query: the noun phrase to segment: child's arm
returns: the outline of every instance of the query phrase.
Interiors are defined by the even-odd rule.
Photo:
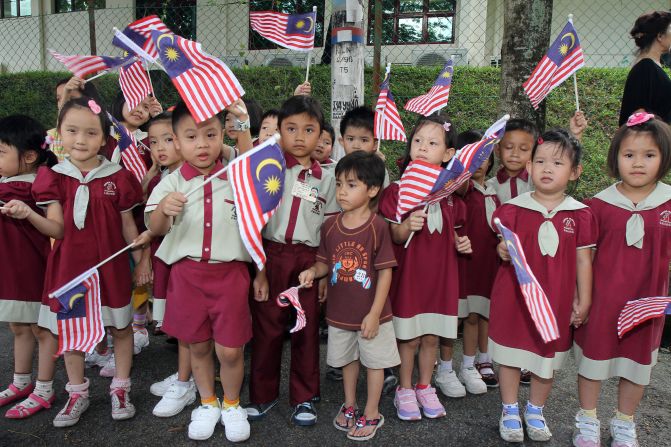
[[[581,142],[584,130],[588,127],[588,122],[585,117],[584,113],[581,111],[576,111],[574,115],[570,119],[569,127],[571,132],[579,142]]]
[[[122,233],[123,237],[127,244],[134,243],[140,239],[136,225],[133,217],[132,210],[121,212],[122,228]],[[136,265],[141,262],[141,251],[134,247],[131,254]]]
[[[155,210],[150,214],[148,227],[153,235],[162,236],[169,232],[174,217],[179,215],[183,210],[184,206],[187,202],[187,199],[183,193],[177,192],[171,192],[164,197],[159,203]]]
[[[370,311],[363,319],[361,326],[362,337],[366,339],[372,339],[379,333],[380,315],[383,309],[388,296],[392,278],[392,268],[387,268],[378,271],[378,275],[374,301]]]
[[[308,288],[312,287],[315,279],[320,279],[328,274],[328,267],[324,262],[317,261],[313,266],[299,274],[298,279],[300,284]]]
[[[295,96],[300,95],[310,96],[311,94],[311,85],[309,81],[307,81],[303,83],[298,85],[295,89],[294,94]]]
[[[269,296],[269,284],[267,279],[266,270],[265,268],[259,271],[255,265],[256,270],[256,274],[252,284],[253,288],[254,296],[255,301],[260,302],[264,302],[268,300]]]
[[[468,236],[459,236],[456,231],[454,232],[456,249],[459,253],[464,254],[469,254],[473,252],[471,242]]]
[[[21,201],[17,200],[12,200],[6,203],[1,211],[4,214],[16,219],[22,220],[25,219],[37,229],[41,233],[53,239],[62,239],[64,230],[64,222],[62,206],[59,202],[52,202],[47,205],[46,218]]]
[[[576,263],[577,271],[577,296],[573,304],[573,312],[571,318],[571,322],[576,328],[585,323],[587,319],[592,299],[592,249],[578,249]]]
[[[239,123],[248,123],[250,119],[244,102],[240,99],[239,99],[225,109],[232,114]],[[238,136],[236,144],[240,154],[252,149],[253,145],[250,128],[245,129],[238,130]]]
[[[416,210],[409,217],[404,220],[401,224],[391,223],[390,228],[393,242],[397,244],[402,244],[406,242],[412,232],[421,230],[428,213],[421,210]]]
[[[507,262],[511,260],[511,259],[505,240],[501,240],[497,246],[497,252],[499,256],[503,261]]]

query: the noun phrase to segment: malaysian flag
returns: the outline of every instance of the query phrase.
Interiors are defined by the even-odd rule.
[[[238,226],[241,238],[250,255],[261,271],[267,259],[263,249],[261,230],[273,215],[281,200],[283,191],[286,166],[282,151],[273,136],[262,144],[234,159],[229,166],[229,180],[233,190],[235,207],[238,211]]]
[[[311,51],[314,47],[316,16],[316,12],[312,12],[299,14],[288,14],[271,11],[252,11],[250,14],[250,24],[251,28],[267,39],[283,47],[298,51]]]
[[[105,332],[101,311],[99,274],[97,269],[91,269],[50,294],[48,295],[59,302],[60,309],[57,313],[57,322],[59,347],[56,356],[68,351],[78,351],[92,353],[96,345],[103,339]]]
[[[293,306],[296,311],[296,322],[294,326],[290,331],[290,333],[294,333],[304,328],[307,322],[305,314],[299,299],[299,287],[291,287],[278,295],[277,300],[278,306],[283,307]]]
[[[375,138],[381,140],[386,140],[407,141],[405,131],[389,85],[390,79],[390,72],[388,66],[386,75],[384,80],[380,86],[380,90],[378,99],[375,110],[374,123]]]
[[[171,33],[170,29],[163,23],[157,15],[151,15],[137,20],[128,25],[121,33],[150,56],[151,58],[155,59],[159,56],[157,50],[151,37],[152,28],[161,33]],[[116,34],[112,42],[112,44],[124,50],[129,54],[137,53],[136,49],[131,46]]]
[[[88,75],[102,71],[115,69],[121,66],[129,64],[133,62],[134,58],[126,56],[122,57],[117,57],[90,55],[63,55],[53,50],[49,50],[50,54],[57,60],[65,65],[67,69],[79,78],[83,78]]]
[[[137,146],[135,139],[120,122],[117,121],[112,115],[108,113],[108,117],[112,123],[114,130],[114,137],[118,142],[118,148],[120,152],[124,167],[130,171],[141,184],[142,181],[147,172],[147,168]]]
[[[148,96],[153,94],[152,85],[142,61],[137,61],[132,64],[120,68],[119,73],[119,83],[129,110],[133,110]]]
[[[431,88],[428,93],[411,99],[404,106],[405,110],[423,115],[428,116],[438,111],[446,106],[449,98],[453,74],[453,61],[451,58],[446,64],[436,79],[435,83]]]
[[[656,297],[648,297],[628,301],[620,313],[618,319],[617,329],[619,338],[622,338],[625,334],[644,322],[650,319],[661,317],[665,314],[671,314],[671,297],[662,296]]]
[[[220,60],[202,51],[200,43],[189,40],[171,33],[162,33],[154,30],[152,37],[158,49],[160,61],[197,123],[207,120],[212,117],[237,100],[244,94],[244,90],[231,70]]]
[[[566,25],[550,47],[547,53],[541,60],[523,86],[525,92],[529,97],[534,108],[537,109],[540,103],[552,90],[558,86],[576,71],[584,66],[584,56],[578,36],[572,22],[568,21]]]
[[[558,325],[554,314],[546,295],[527,262],[525,255],[518,236],[512,231],[503,225],[499,218],[493,219],[500,230],[503,237],[516,273],[517,278],[526,306],[530,313],[532,319],[543,341],[547,343],[558,339],[560,335]]]

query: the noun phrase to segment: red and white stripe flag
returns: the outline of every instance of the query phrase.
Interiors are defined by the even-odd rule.
[[[128,106],[129,110],[133,110],[147,97],[153,94],[152,84],[146,71],[142,61],[138,61],[130,65],[121,67],[119,73],[119,83],[125,99]]]
[[[453,59],[450,59],[446,64],[439,74],[434,84],[431,88],[428,93],[411,99],[404,106],[405,110],[420,114],[424,116],[428,116],[438,111],[446,106],[448,102],[453,74]]]
[[[148,54],[151,58],[155,59],[159,56],[156,47],[151,37],[152,29],[162,33],[171,33],[170,29],[165,25],[157,15],[150,15],[137,20],[128,25],[121,33],[135,45]],[[138,53],[130,45],[115,34],[112,43],[131,54]]]
[[[101,311],[99,273],[97,269],[92,269],[79,276],[51,294],[59,304],[59,310],[57,314],[57,320],[59,348],[56,356],[68,351],[78,351],[92,353],[96,345],[103,339],[105,332]]]
[[[115,57],[92,55],[63,55],[53,50],[49,50],[50,54],[57,60],[66,66],[66,68],[76,76],[82,78],[88,75],[102,71],[115,69],[121,66],[133,63],[134,57]]]
[[[141,184],[147,172],[147,167],[142,157],[139,152],[137,142],[134,136],[130,134],[126,128],[108,112],[108,117],[111,122],[114,129],[113,137],[118,141],[118,148],[120,152],[124,167],[131,172]]]
[[[671,305],[671,297],[663,296],[647,297],[628,301],[620,313],[618,319],[617,329],[619,338],[622,338],[625,334],[644,322],[650,319],[662,317]]]
[[[311,51],[314,47],[316,16],[316,12],[312,12],[300,14],[288,14],[271,11],[250,11],[250,25],[253,30],[257,32],[265,38],[283,47],[297,51]]]
[[[160,61],[197,123],[208,120],[240,98],[244,94],[244,90],[231,70],[220,60],[204,52],[200,43],[186,39],[171,33],[161,33],[153,30],[152,37],[158,50]]]
[[[534,275],[526,259],[521,243],[517,234],[502,224],[499,218],[493,220],[501,232],[508,250],[517,278],[527,308],[538,332],[545,343],[547,343],[558,339],[560,335],[558,325],[553,311],[546,294],[538,281]]]
[[[374,136],[379,140],[384,140],[407,141],[407,139],[402,121],[397,107],[390,89],[389,80],[390,82],[390,66],[388,66],[385,78],[381,85],[378,99],[375,110],[374,119]]]
[[[290,333],[294,333],[304,328],[307,322],[305,314],[299,299],[299,287],[292,287],[282,292],[281,292],[277,298],[277,302],[278,306],[283,307],[293,306],[296,311],[296,322],[294,327],[290,331]]]
[[[399,182],[399,193],[396,212],[396,218],[399,223],[403,215],[422,204],[434,189],[439,178],[445,170],[439,166],[428,163],[422,160],[414,160],[408,164]]]

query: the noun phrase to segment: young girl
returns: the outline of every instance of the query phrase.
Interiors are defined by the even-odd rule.
[[[558,325],[559,338],[546,344],[539,334],[524,302],[513,264],[508,262],[499,267],[492,291],[490,312],[489,347],[493,360],[500,364],[499,377],[503,409],[499,424],[500,436],[508,442],[523,442],[524,435],[517,402],[521,367],[528,369],[532,374],[529,400],[523,413],[527,432],[533,441],[548,441],[552,436],[542,412],[553,383],[554,371],[562,367],[571,346],[570,325],[578,326],[586,320],[591,300],[592,271],[591,266],[591,249],[596,242],[597,228],[595,220],[588,207],[565,194],[569,182],[577,179],[582,171],[580,163],[582,148],[575,138],[562,129],[544,133],[534,146],[527,167],[536,189],[518,196],[502,205],[494,214],[507,227],[518,235],[529,266],[546,294]],[[512,260],[503,240],[497,247],[500,257],[505,261]]]
[[[107,138],[108,125],[104,112],[98,103],[86,96],[68,101],[60,111],[58,122],[64,146],[70,158],[50,169],[41,168],[33,186],[33,195],[37,203],[47,207],[45,218],[18,200],[7,204],[13,217],[27,220],[43,234],[56,239],[47,263],[39,324],[58,334],[56,313],[47,307],[51,304],[47,294],[135,240],[136,246],[147,241],[139,240],[131,209],[143,202],[140,185],[130,172],[98,155]],[[133,338],[131,326],[132,310],[129,300],[132,282],[128,260],[125,256],[118,256],[99,268],[103,325],[111,329],[116,357],[116,374],[110,386],[113,420],[130,419],[135,413],[135,408],[129,399]],[[57,428],[75,425],[89,405],[89,382],[84,375],[84,356],[82,352],[71,351],[63,353],[69,382],[65,385],[70,397],[53,422]],[[133,251],[133,255],[139,262],[139,251]]]
[[[9,418],[25,418],[44,408],[49,408],[54,400],[53,383],[54,363],[51,357],[55,351],[54,340],[50,333],[41,333],[37,327],[47,256],[50,249],[49,240],[27,222],[12,220],[13,201],[22,201],[34,211],[40,213],[31,195],[31,189],[38,167],[45,164],[50,167],[58,162],[56,156],[45,148],[45,129],[33,119],[23,115],[13,115],[0,120],[0,217],[0,234],[4,253],[0,260],[0,321],[7,321],[14,336],[14,379],[7,389],[0,392],[0,407],[19,400],[24,400],[6,412],[5,416]],[[40,341],[39,368],[36,385],[31,381],[32,361],[36,338]]]
[[[431,384],[433,368],[437,358],[438,337],[456,338],[458,320],[457,316],[459,292],[457,258],[457,252],[470,253],[470,242],[467,237],[458,237],[455,233],[455,228],[463,223],[465,210],[461,201],[450,196],[429,207],[427,213],[420,209],[402,216],[401,223],[396,222],[396,209],[399,198],[399,183],[392,183],[383,193],[380,204],[380,213],[391,222],[391,230],[398,267],[394,274],[390,297],[392,306],[394,329],[398,340],[401,360],[400,373],[400,384],[394,399],[398,417],[403,420],[421,420],[420,406],[426,418],[444,417],[446,413]],[[454,155],[454,132],[446,115],[436,114],[419,120],[409,137],[403,171],[409,160],[420,160],[438,166],[449,161]],[[419,347],[419,376],[416,385],[412,385],[415,353]],[[414,231],[416,234],[406,250],[403,246]]]
[[[620,181],[599,193],[588,203],[597,220],[600,230],[593,266],[594,274],[592,316],[588,323],[575,332],[575,354],[578,363],[580,410],[576,416],[577,431],[574,437],[574,446],[599,446],[600,426],[596,410],[602,380],[619,376],[618,403],[616,415],[610,422],[610,430],[615,447],[638,446],[633,416],[643,396],[644,386],[649,384],[652,368],[656,363],[665,318],[651,319],[634,328],[620,339],[617,333],[618,316],[627,301],[645,297],[668,296],[668,267],[671,260],[671,187],[661,182],[671,167],[671,131],[668,125],[649,113],[636,113],[616,133],[611,144],[607,161],[610,175]]]

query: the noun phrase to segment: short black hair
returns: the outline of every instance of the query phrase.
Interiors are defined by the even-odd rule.
[[[358,106],[346,112],[341,121],[340,126],[340,130],[341,136],[344,136],[348,127],[361,128],[368,130],[374,135],[374,112],[369,106]]]
[[[120,122],[124,121],[123,112],[123,107],[126,102],[125,95],[124,97],[123,92],[119,91],[115,97],[110,108],[110,113],[114,118]]]
[[[23,155],[29,151],[34,151],[37,155],[37,159],[34,165],[38,166],[44,164],[50,167],[54,165],[58,162],[57,156],[45,146],[45,140],[46,130],[37,120],[25,115],[13,115],[0,119],[0,142],[16,148],[19,154],[19,160],[21,160]]]
[[[297,95],[291,97],[284,102],[279,110],[278,119],[278,127],[280,127],[283,120],[294,115],[306,114],[317,121],[321,130],[324,126],[324,116],[321,105],[317,99],[311,96],[301,95]]]
[[[260,123],[261,122],[263,122],[266,118],[271,117],[273,117],[278,118],[279,114],[279,111],[276,109],[270,109],[263,113],[263,114],[261,117]]]
[[[627,137],[633,134],[640,133],[648,133],[654,141],[661,153],[661,158],[659,170],[656,177],[657,181],[665,177],[671,168],[671,127],[657,116],[638,125],[634,125],[630,127],[625,124],[620,127],[616,132],[611,142],[607,158],[607,163],[609,175],[617,179],[621,178],[618,166],[618,157],[622,142]]]
[[[369,189],[372,187],[380,187],[378,193],[370,202],[375,203],[379,197],[381,191],[382,191],[386,170],[385,164],[377,154],[363,151],[356,151],[346,155],[337,162],[335,169],[335,174],[336,180],[343,174],[353,173],[359,181],[363,182]]]
[[[89,104],[89,101],[93,100],[101,109],[100,113],[95,114],[99,119],[103,134],[106,141],[110,135],[110,125],[104,105],[92,98],[85,96],[71,99],[64,104],[59,113],[57,124],[59,132],[61,134],[60,127],[64,118],[69,111],[74,108],[82,108],[91,111]]]
[[[165,111],[157,115],[149,120],[145,126],[147,131],[148,131],[151,126],[159,122],[165,122],[167,121],[172,127],[172,115],[173,115],[172,111]]]
[[[559,145],[560,156],[568,152],[568,155],[571,161],[571,168],[574,169],[580,165],[583,153],[583,148],[579,141],[566,129],[557,128],[547,131],[541,135],[540,139],[537,139],[532,150],[532,155],[531,159],[533,160],[539,145],[545,143],[553,143]]]
[[[540,135],[540,132],[537,126],[529,120],[517,118],[514,118],[507,121],[505,129],[506,132],[515,131],[522,131],[528,133],[533,136],[533,140],[536,141]]]
[[[457,139],[456,148],[459,149],[463,148],[465,145],[474,143],[479,141],[483,139],[484,133],[483,131],[474,129],[470,129],[462,132],[457,135]],[[486,170],[485,176],[489,175],[493,168],[495,160],[494,159],[494,151],[492,151],[489,156],[488,161],[489,162],[487,172]]]
[[[327,123],[324,123],[324,125],[322,128],[322,132],[326,131],[330,136],[332,141],[330,142],[335,143],[335,131],[331,124]]]

